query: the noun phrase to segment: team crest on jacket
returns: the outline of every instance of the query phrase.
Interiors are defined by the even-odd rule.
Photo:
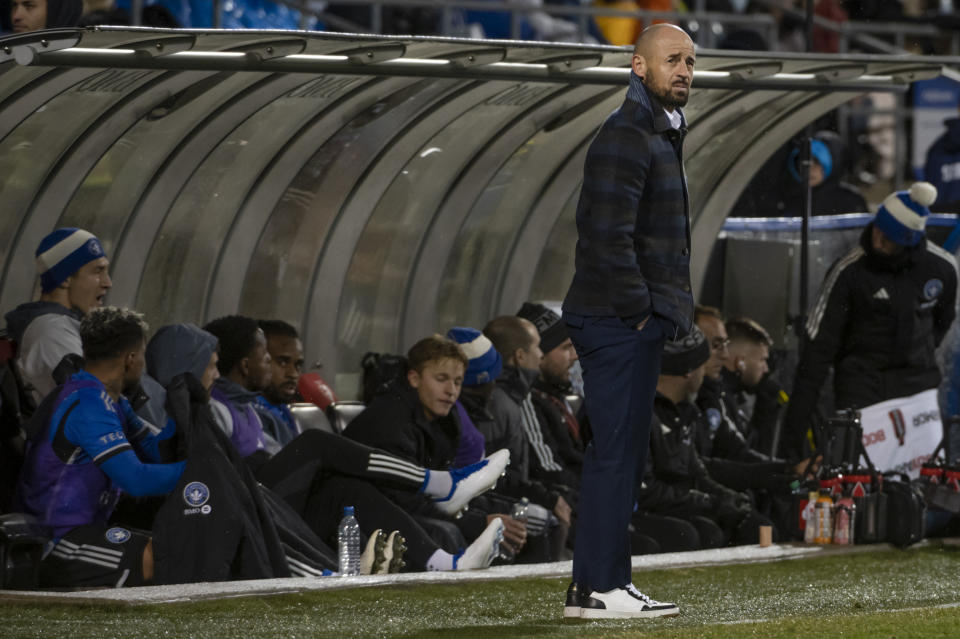
[[[939,279],[935,278],[927,281],[924,285],[923,290],[924,298],[927,300],[933,300],[939,297],[943,290],[943,282]]]
[[[705,412],[708,420],[711,431],[716,431],[719,427],[722,421],[722,416],[719,410],[715,408],[708,408]]]
[[[210,494],[208,487],[202,482],[195,481],[188,484],[183,491],[183,497],[186,504],[194,508],[202,507],[208,501]]]
[[[105,532],[105,537],[108,542],[116,544],[121,544],[127,541],[131,536],[131,532],[125,528],[119,527],[112,527]]]

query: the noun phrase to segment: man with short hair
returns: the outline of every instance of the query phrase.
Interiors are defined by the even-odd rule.
[[[517,316],[501,316],[490,321],[483,330],[503,359],[503,371],[496,381],[496,389],[492,392],[489,405],[498,433],[483,434],[492,439],[494,445],[499,445],[502,438],[516,437],[519,432],[526,447],[530,478],[539,480],[562,495],[572,498],[579,480],[576,474],[564,468],[546,441],[532,399],[532,389],[540,375],[540,367],[543,355],[540,345],[541,339],[536,327],[531,321]],[[570,514],[564,506],[568,501],[565,497],[562,505],[558,500],[555,515],[569,525]]]
[[[288,405],[299,401],[298,384],[303,368],[304,361],[303,348],[297,330],[290,324],[281,320],[260,320],[258,324],[265,337],[272,370],[271,381],[256,399],[256,408],[262,412],[266,411],[272,419],[264,419],[264,427],[273,438],[282,445],[289,443],[301,432]]]
[[[781,490],[797,477],[795,473],[803,471],[750,447],[737,425],[736,419],[741,416],[735,399],[736,387],[728,389],[723,376],[730,357],[729,348],[731,343],[722,314],[717,308],[697,305],[695,313],[695,324],[701,329],[710,348],[710,357],[706,363],[703,383],[697,395],[696,403],[704,418],[698,424],[695,441],[698,454],[712,477],[726,486],[736,490],[759,489]],[[736,335],[747,332],[741,326],[750,326],[747,320],[732,321]],[[766,332],[750,329],[764,345],[768,344]]]
[[[638,470],[643,468],[648,447],[652,406],[663,341],[684,337],[691,327],[693,304],[690,281],[689,199],[682,161],[682,146],[687,127],[681,109],[689,98],[696,57],[693,41],[680,27],[660,23],[643,30],[634,47],[628,91],[623,105],[607,118],[587,151],[576,219],[578,234],[574,277],[563,303],[563,317],[584,371],[584,395],[592,436],[584,456],[572,578],[563,612],[565,618],[648,617],[679,615],[676,604],[660,603],[641,593],[632,583],[629,526],[634,504],[633,491]]]
[[[9,337],[18,344],[18,364],[25,382],[31,386],[37,403],[56,386],[52,373],[66,355],[82,353],[82,346],[79,328],[84,315],[103,305],[103,301],[112,284],[108,271],[109,263],[100,240],[88,231],[76,228],[62,228],[54,231],[42,239],[35,254],[41,281],[41,296],[39,301],[22,304],[5,315]]]
[[[747,317],[730,318],[725,324],[729,342],[725,367],[721,374],[725,390],[725,395],[734,423],[749,445],[754,448],[765,446],[769,450],[782,404],[785,400],[777,383],[769,377],[769,356],[773,342],[768,332],[756,321]]]
[[[819,296],[808,317],[792,395],[784,421],[785,453],[790,459],[804,458],[807,447],[807,432],[816,413],[821,386],[833,367],[835,404],[838,409],[861,408],[887,400],[909,396],[938,387],[941,378],[935,352],[955,318],[957,294],[957,262],[953,256],[926,238],[925,225],[938,191],[929,183],[917,182],[907,191],[894,192],[883,201],[872,223],[865,228],[857,246],[837,261],[827,273]]]
[[[186,462],[161,464],[157,443],[165,434],[138,418],[123,393],[136,385],[144,369],[147,327],[140,314],[124,309],[108,307],[88,312],[79,327],[85,364],[82,371],[72,376],[56,395],[47,399],[39,410],[49,416],[40,432],[32,433],[27,458],[19,481],[14,508],[36,516],[52,533],[56,544],[41,564],[40,585],[56,587],[145,585],[153,579],[153,553],[149,535],[120,526],[107,525],[121,492],[135,497],[167,494],[175,488]]]
[[[584,444],[579,421],[566,399],[572,392],[570,371],[578,356],[560,316],[542,304],[526,302],[517,314],[533,323],[536,327],[540,336],[540,346],[543,353],[539,369],[540,373],[532,388],[531,396],[538,418],[545,443],[551,450],[555,459],[579,481]]]

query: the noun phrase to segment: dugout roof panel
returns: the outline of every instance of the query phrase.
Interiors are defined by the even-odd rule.
[[[33,252],[42,236],[57,226],[83,226],[100,236],[113,262],[114,287],[108,301],[143,310],[154,327],[174,321],[202,322],[229,313],[285,318],[302,329],[309,364],[321,360],[328,375],[356,370],[366,350],[403,352],[419,337],[457,324],[481,327],[492,315],[515,312],[526,298],[561,300],[572,273],[575,207],[585,149],[605,117],[623,101],[631,51],[613,47],[275,31],[195,31],[125,28],[50,30],[0,39],[0,309],[6,311],[36,293]],[[875,89],[899,91],[960,61],[927,57],[788,55],[701,50],[687,115],[691,128],[684,151],[692,204],[695,285],[701,280],[707,257],[723,221],[757,167],[807,123],[856,95]]]

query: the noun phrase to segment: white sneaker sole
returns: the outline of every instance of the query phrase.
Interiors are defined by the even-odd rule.
[[[625,611],[591,608],[581,608],[580,613],[580,618],[585,619],[609,619],[632,618],[647,618],[668,617],[679,616],[679,608],[671,608],[659,610],[637,611]]]

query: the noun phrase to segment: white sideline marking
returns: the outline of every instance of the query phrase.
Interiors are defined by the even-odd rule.
[[[895,609],[881,609],[868,611],[864,611],[864,614],[884,613],[899,613],[919,611],[934,609],[947,609],[960,607],[960,602],[954,602],[920,607],[915,607]],[[744,619],[717,622],[711,625],[739,625],[757,623],[766,623],[790,619],[789,615],[784,617],[770,618]]]
[[[18,591],[0,590],[0,601],[43,603],[145,605],[331,590],[378,586],[478,582],[523,578],[554,577],[570,577],[572,561],[495,567],[484,570],[457,572],[426,572],[354,577],[289,578],[120,588],[64,592]],[[789,543],[761,547],[756,545],[676,553],[634,556],[632,560],[633,570],[658,570],[768,562],[806,558],[856,554],[866,552],[895,549],[889,544],[838,546],[824,546]],[[957,538],[932,541],[947,544],[960,542]],[[928,546],[931,541],[923,540],[912,547]]]

